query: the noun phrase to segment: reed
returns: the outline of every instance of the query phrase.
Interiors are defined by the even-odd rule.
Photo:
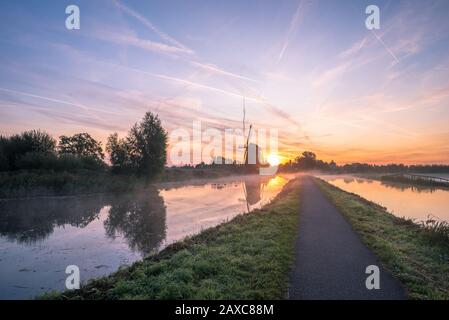
[[[423,232],[426,237],[433,241],[437,241],[441,243],[449,245],[449,223],[445,221],[441,220],[434,216],[429,215],[427,219],[418,223],[422,229]]]

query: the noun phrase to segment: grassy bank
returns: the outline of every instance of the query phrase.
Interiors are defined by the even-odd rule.
[[[294,247],[299,207],[299,180],[293,180],[288,183],[274,201],[260,210],[256,210],[248,214],[238,216],[230,221],[170,246],[156,255],[145,259],[106,277],[91,281],[79,290],[47,294],[42,298],[53,299],[279,299],[286,298],[288,286],[288,275],[292,265],[294,256]]]
[[[76,172],[57,172],[46,170],[25,170],[10,172],[0,172],[0,199],[19,198],[45,196],[53,196],[72,195],[92,193],[119,192],[124,192],[143,189],[153,182],[180,181],[194,179],[202,179],[219,177],[242,173],[238,172],[234,173],[224,169],[192,169],[170,168],[165,170],[159,175],[150,180],[132,175],[127,175],[123,174],[119,175],[103,172],[87,170],[80,170]]]
[[[437,181],[424,178],[410,178],[406,176],[394,175],[387,175],[379,177],[381,178],[379,179],[384,182],[388,182],[397,183],[409,186],[419,186],[433,188],[438,188],[449,189],[449,182]]]
[[[413,299],[449,299],[449,249],[448,228],[443,225],[437,225],[431,222],[423,225],[416,224],[412,221],[396,217],[388,212],[382,207],[353,194],[348,193],[321,180],[317,179],[317,183],[326,195],[344,215],[360,235],[365,244],[377,255],[382,262],[408,289],[409,297]]]

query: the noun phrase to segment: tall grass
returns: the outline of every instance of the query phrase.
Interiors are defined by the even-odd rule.
[[[418,223],[422,229],[425,236],[431,240],[439,242],[445,244],[449,246],[449,223],[445,221],[439,219],[431,215],[429,215],[427,219]]]

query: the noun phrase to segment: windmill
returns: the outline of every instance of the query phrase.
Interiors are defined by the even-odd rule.
[[[244,165],[248,167],[254,167],[254,169],[257,169],[260,165],[261,153],[261,149],[258,145],[253,143],[249,143],[253,126],[250,124],[249,130],[246,139],[244,146],[243,145],[244,151]],[[246,115],[246,101],[244,96],[243,98],[243,119],[242,123],[243,127],[243,135],[245,135],[245,131],[246,129],[245,125]],[[251,155],[255,155],[255,159],[249,156],[251,151]]]
[[[243,147],[244,149],[244,164],[247,165],[248,163],[248,146],[251,132],[252,128],[252,124],[250,124],[250,127],[246,141]],[[243,97],[243,135],[245,135],[245,128],[246,108],[245,97]]]

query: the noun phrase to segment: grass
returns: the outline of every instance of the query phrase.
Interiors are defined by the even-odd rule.
[[[354,229],[360,234],[363,241],[379,258],[384,266],[392,272],[405,286],[411,299],[449,299],[449,254],[448,225],[444,223],[437,223],[430,221],[417,224],[410,220],[396,217],[386,211],[386,209],[354,194],[348,193],[321,180],[316,178],[317,183],[326,196],[332,201],[352,225]]]
[[[288,276],[293,264],[294,248],[299,208],[299,180],[291,180],[272,203],[259,210],[244,215],[240,215],[228,222],[204,231],[199,234],[172,245],[159,253],[118,271],[110,276],[90,281],[78,290],[59,293],[55,292],[46,294],[41,298],[50,299],[281,299],[286,298],[288,287]]]

